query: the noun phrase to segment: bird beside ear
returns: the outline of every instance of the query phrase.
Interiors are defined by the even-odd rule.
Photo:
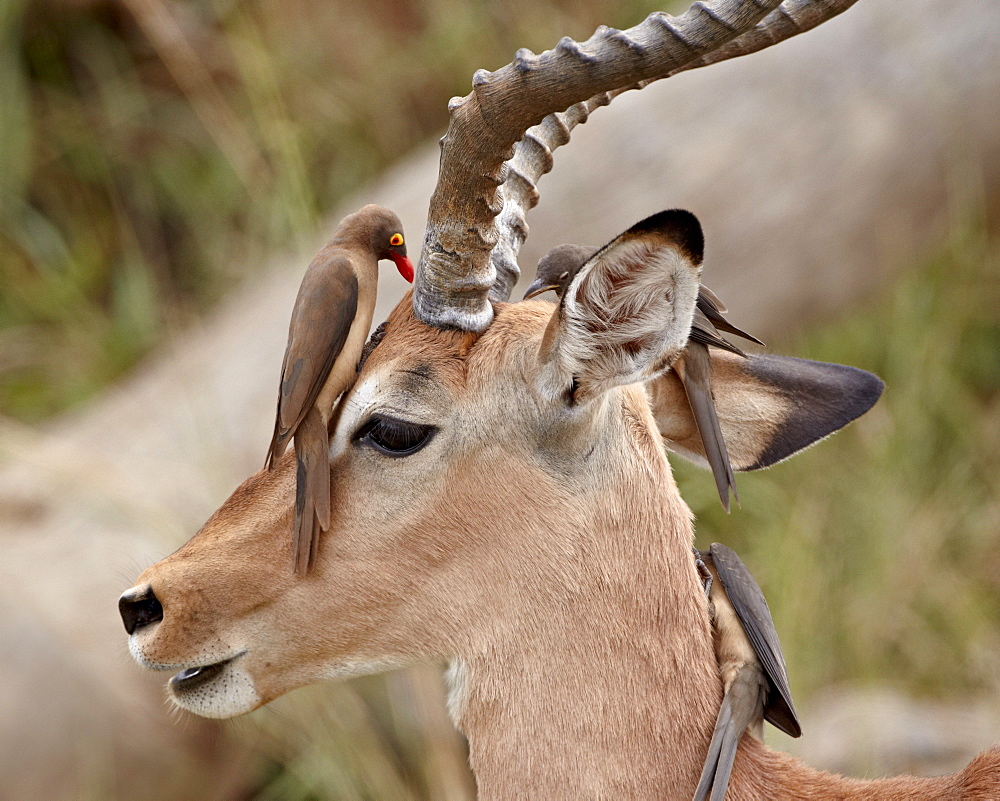
[[[716,412],[712,392],[709,347],[721,349],[743,356],[743,351],[731,343],[720,332],[719,328],[761,345],[760,340],[728,322],[724,316],[726,307],[711,290],[699,284],[694,314],[686,348],[672,365],[685,389],[689,405],[703,440],[705,456],[713,473],[722,505],[728,513],[730,489],[738,502],[735,480]],[[676,228],[676,217],[687,212],[662,212],[643,221],[602,249],[566,243],[555,247],[539,261],[535,278],[525,293],[524,299],[533,298],[547,291],[554,291],[561,300],[569,285],[588,262],[600,253],[606,256],[609,249],[630,232],[650,232],[667,220]],[[701,247],[699,226],[699,262]]]
[[[583,406],[613,387],[644,381],[670,367],[686,344],[696,301],[703,242],[700,224],[689,211],[668,210],[644,219],[610,241],[578,266],[562,267],[549,283],[556,283],[562,291],[560,302],[543,339],[540,355],[546,365],[539,388],[543,393],[557,395],[572,384],[571,400]],[[573,252],[566,248],[564,263]]]
[[[371,204],[341,221],[328,244],[315,257],[305,272],[291,315],[288,341],[282,366],[274,431],[265,463],[270,470],[284,452],[290,439],[294,440],[297,463],[296,497],[293,552],[294,571],[305,574],[313,565],[319,534],[330,527],[330,492],[328,427],[336,400],[354,384],[357,365],[367,339],[375,307],[379,259],[393,260],[404,279],[413,280],[413,266],[408,257],[401,223],[393,211]]]

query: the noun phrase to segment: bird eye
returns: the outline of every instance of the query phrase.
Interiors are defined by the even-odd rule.
[[[408,456],[424,447],[431,439],[437,430],[434,426],[419,424],[388,417],[374,416],[362,427],[356,437],[357,441],[389,456],[398,457]]]
[[[400,233],[394,233],[390,238],[389,242],[391,246],[396,247],[403,245],[404,241],[404,236]]]

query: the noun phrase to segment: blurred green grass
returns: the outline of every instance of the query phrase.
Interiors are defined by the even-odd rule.
[[[235,283],[250,279],[271,253],[314,231],[336,203],[447,124],[446,98],[468,93],[474,69],[500,67],[522,46],[543,50],[564,34],[586,38],[599,23],[630,25],[656,4],[637,2],[546,0],[376,0],[363,4],[334,0],[167,2],[163,0],[6,0],[0,7],[0,382],[0,413],[28,422],[40,421],[90,396],[129,369],[169,333],[205,311]]]

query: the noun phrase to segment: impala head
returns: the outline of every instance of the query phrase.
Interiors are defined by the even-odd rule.
[[[560,637],[583,603],[598,614],[608,600],[630,607],[634,576],[650,569],[635,562],[633,548],[653,550],[662,569],[652,583],[698,599],[697,580],[688,555],[693,531],[664,456],[664,441],[699,459],[680,385],[668,369],[686,345],[698,290],[703,240],[694,215],[677,211],[655,215],[656,225],[638,224],[597,253],[571,278],[558,307],[544,301],[504,304],[517,273],[514,257],[526,231],[522,214],[534,198],[533,182],[547,167],[546,152],[613,89],[622,76],[563,42],[552,54],[519,54],[517,65],[476,79],[476,93],[454,105],[413,297],[402,300],[333,419],[330,454],[332,524],[321,540],[314,570],[305,576],[290,571],[295,490],[292,458],[248,479],[182,549],[145,571],[119,601],[133,656],[148,668],[173,672],[171,698],[201,716],[225,717],[246,712],[298,686],[428,659],[460,659],[515,653],[530,638]],[[873,403],[881,384],[860,370],[788,360],[746,360],[719,353],[719,415],[736,468],[752,469],[772,463],[846,423]],[[654,14],[630,46],[621,32],[598,31],[593,47],[638,64],[627,82],[669,73],[720,44],[718,16],[733,15],[724,27],[730,38],[751,27],[777,2],[757,0],[753,12],[696,8],[680,19]],[[563,115],[544,116],[598,92],[606,93]],[[504,95],[517,98],[508,118],[496,116]],[[817,423],[807,409],[816,395],[825,405]],[[658,50],[646,40],[651,36],[667,42]]]
[[[289,458],[247,480],[184,548],[145,572],[120,602],[134,656],[147,667],[177,672],[169,684],[173,700],[202,716],[238,715],[302,684],[377,670],[422,659],[450,659],[488,648],[502,648],[545,598],[583,580],[566,564],[567,550],[581,546],[576,536],[602,516],[593,505],[643,464],[662,480],[650,486],[651,503],[680,506],[638,376],[674,359],[685,343],[698,282],[698,265],[679,244],[659,244],[661,258],[634,263],[626,281],[619,262],[598,263],[581,276],[565,309],[555,311],[550,303],[496,304],[493,324],[482,334],[432,329],[415,318],[408,298],[396,310],[340,411],[331,445],[332,528],[323,537],[314,570],[304,578],[289,572],[295,470]],[[676,515],[681,537],[691,538],[687,516]],[[609,306],[621,312],[610,319],[600,313]]]
[[[134,657],[147,667],[176,672],[169,685],[177,704],[205,716],[237,715],[307,683],[386,669],[419,660],[447,660],[518,647],[547,605],[570,610],[597,577],[579,553],[598,554],[615,519],[640,539],[649,514],[685,551],[691,540],[690,516],[670,475],[660,437],[684,440],[690,416],[668,367],[685,346],[698,285],[700,231],[692,215],[671,212],[683,225],[671,240],[647,242],[626,236],[609,259],[594,258],[573,280],[560,307],[544,302],[494,305],[495,320],[483,334],[433,329],[415,318],[408,298],[397,307],[341,409],[331,443],[332,528],[322,538],[315,570],[304,578],[289,572],[295,469],[289,457],[245,482],[187,545],[143,574],[120,602]],[[798,449],[782,440],[796,430],[798,406],[772,375],[770,383],[721,353],[720,374],[733,376],[720,391],[723,424],[741,413],[740,404],[768,407],[770,418],[743,437],[733,434],[735,464],[752,468],[769,449]],[[860,371],[823,365],[827,387]],[[821,435],[813,425],[809,442]]]

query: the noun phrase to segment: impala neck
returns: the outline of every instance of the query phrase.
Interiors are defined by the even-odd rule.
[[[690,513],[677,494],[661,490],[642,502],[588,521],[589,525],[566,525],[573,548],[586,549],[592,576],[568,569],[554,590],[526,600],[531,611],[479,650],[456,660],[451,666],[452,715],[469,740],[471,762],[482,799],[517,798],[574,799],[600,798],[659,799],[673,795],[678,787],[695,788],[720,698],[720,682],[711,643],[704,592],[700,588],[691,557]]]
[[[480,801],[543,799],[550,801],[617,798],[645,801],[690,797],[697,783],[721,699],[720,680],[711,642],[704,593],[693,569],[686,509],[667,519],[685,523],[664,533],[620,522],[611,541],[620,547],[604,548],[602,558],[585,560],[604,569],[593,580],[541,599],[530,599],[533,614],[510,626],[478,651],[455,659],[449,668],[450,710],[458,727],[467,735]],[[902,801],[995,796],[968,792],[980,771],[979,781],[995,789],[995,767],[1000,754],[987,755],[960,774],[930,778],[899,777],[865,781],[817,771],[789,755],[771,750],[751,737],[743,737],[727,796],[735,798],[848,798],[860,801]]]

